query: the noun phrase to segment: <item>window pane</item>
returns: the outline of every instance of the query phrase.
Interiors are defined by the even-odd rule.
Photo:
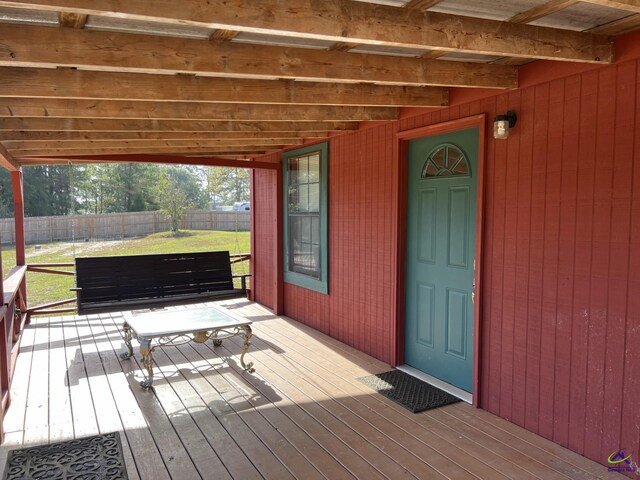
[[[323,176],[323,162],[327,161],[327,143],[318,147],[306,148],[298,153],[291,152],[283,165],[286,169],[286,178],[285,216],[287,220],[286,243],[287,255],[286,259],[285,282],[295,284],[325,293],[328,291],[321,260],[328,254],[325,250],[326,233],[321,230],[325,220],[327,193],[324,189],[326,180]]]
[[[441,169],[445,167],[446,154],[446,150],[445,148],[441,148],[434,153],[431,158],[433,162],[437,169]]]
[[[316,277],[319,277],[320,263],[320,246],[318,245],[313,245],[312,248],[312,255],[311,257],[312,267],[314,271]]]
[[[310,244],[299,244],[294,254],[293,262],[292,263],[295,271],[318,277],[317,276],[316,267],[316,263],[314,259],[314,253]]]
[[[311,243],[315,245],[319,245],[320,243],[320,217],[318,216],[313,216],[315,217],[311,217],[311,236],[310,243]]]
[[[460,149],[453,145],[444,144],[436,148],[428,157],[423,168],[422,174],[422,178],[433,177],[462,176],[466,176],[470,174],[468,162],[466,156]]]
[[[298,205],[298,210],[296,211],[303,212],[307,212],[309,209],[309,186],[305,184],[306,185],[300,185],[298,188],[299,195],[298,200],[299,198]]]
[[[320,157],[319,153],[315,153],[309,157],[308,162],[308,182],[320,182]]]
[[[320,208],[320,187],[319,183],[308,184],[309,200],[308,207],[310,212],[319,212]]]
[[[294,185],[298,183],[299,179],[298,173],[299,167],[299,163],[297,159],[293,158],[288,160],[288,181],[289,185]]]
[[[300,206],[299,191],[298,187],[292,186],[288,186],[288,212],[296,212],[300,210]]]
[[[311,217],[300,217],[299,220],[301,227],[301,235],[300,239],[302,243],[311,243],[312,236]]]
[[[308,181],[308,157],[304,156],[305,157],[298,157],[299,171],[299,183],[307,183]]]
[[[295,216],[288,216],[289,224],[289,235],[291,244],[296,245],[294,244],[299,243],[300,234],[300,230],[299,217]]]

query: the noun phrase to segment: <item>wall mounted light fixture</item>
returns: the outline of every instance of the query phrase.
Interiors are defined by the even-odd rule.
[[[516,113],[512,111],[508,111],[505,115],[497,115],[494,119],[494,139],[507,139],[509,135],[509,130],[515,126],[517,122],[517,118]]]

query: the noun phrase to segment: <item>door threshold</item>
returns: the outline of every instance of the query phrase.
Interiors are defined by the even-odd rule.
[[[425,373],[411,366],[405,364],[395,367],[399,370],[434,386],[458,398],[467,403],[472,404],[473,399],[472,394]]]

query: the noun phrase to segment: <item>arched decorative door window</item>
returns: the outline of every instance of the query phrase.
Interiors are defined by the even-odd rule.
[[[471,176],[471,171],[467,157],[461,149],[452,144],[442,144],[433,149],[428,156],[422,170],[422,178],[461,176]]]

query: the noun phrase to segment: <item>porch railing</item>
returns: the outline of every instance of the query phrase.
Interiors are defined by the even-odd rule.
[[[3,324],[0,328],[0,359],[0,376],[1,396],[0,400],[1,414],[3,415],[10,402],[10,387],[16,361],[20,346],[21,335],[25,325],[29,320],[26,303],[26,284],[25,280],[27,267],[23,265],[12,268],[3,282],[3,301],[0,320]],[[0,428],[0,442],[4,436],[4,431]]]

